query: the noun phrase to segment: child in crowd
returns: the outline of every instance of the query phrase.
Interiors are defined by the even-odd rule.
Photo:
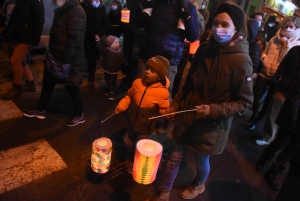
[[[149,120],[150,117],[156,116],[161,114],[165,114],[170,104],[169,99],[170,95],[168,89],[170,83],[166,76],[170,64],[167,58],[160,56],[154,56],[147,61],[146,65],[145,76],[137,79],[133,82],[132,86],[128,91],[126,96],[119,103],[116,108],[116,113],[118,113],[126,111],[126,116],[128,125],[124,141],[129,151],[129,156],[124,164],[128,169],[129,173],[132,168],[136,141],[142,139],[147,139],[152,132],[155,123],[153,120]]]
[[[103,58],[102,65],[104,69],[104,78],[108,88],[107,94],[109,100],[114,100],[114,96],[115,88],[117,81],[117,75],[122,65],[125,61],[122,53],[120,47],[119,38],[118,38],[114,36],[110,35],[105,39],[107,46],[107,47],[102,48]]]

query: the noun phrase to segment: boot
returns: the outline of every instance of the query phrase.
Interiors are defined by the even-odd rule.
[[[272,189],[275,191],[279,191],[280,187],[278,179],[278,176],[282,174],[282,173],[286,168],[285,166],[281,164],[277,165],[278,164],[273,163],[269,170],[265,175],[265,177],[267,181],[271,188]]]
[[[26,83],[24,87],[23,88],[23,92],[36,92],[36,89],[34,81],[35,80],[29,81],[26,80],[25,83]]]
[[[205,183],[198,182],[194,181],[190,186],[181,193],[181,197],[184,199],[192,199],[196,197],[201,193],[204,192],[205,188]]]
[[[266,167],[269,163],[273,157],[275,155],[271,155],[267,153],[264,150],[261,156],[260,156],[255,165],[256,171],[260,171]]]
[[[159,192],[151,198],[146,200],[147,201],[169,201],[170,191],[171,190],[163,190],[160,186],[159,188]]]
[[[7,92],[8,93],[3,94],[2,99],[5,100],[11,100],[15,98],[20,97],[22,93],[22,86],[14,83],[13,84],[12,88]]]

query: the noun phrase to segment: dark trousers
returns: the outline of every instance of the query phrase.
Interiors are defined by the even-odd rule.
[[[98,60],[88,60],[88,80],[91,82],[95,81],[94,80],[96,68],[96,61]]]
[[[44,76],[42,89],[37,109],[40,111],[41,111],[45,110],[50,99],[56,84],[55,78],[49,73],[46,71],[44,71]],[[74,115],[78,116],[82,116],[83,111],[82,100],[80,93],[80,91],[79,86],[73,86],[65,85],[66,88],[71,97],[74,107]]]
[[[254,98],[252,109],[253,113],[251,117],[254,123],[258,124],[266,115],[268,112],[271,100],[276,91],[277,87],[277,82],[271,81],[264,78],[260,76],[258,76],[256,82],[254,86],[253,92]],[[259,107],[260,101],[267,88],[268,87],[269,87],[268,92],[265,99],[264,104],[261,110],[259,112]]]
[[[299,144],[300,140],[299,135],[289,129],[288,129],[284,127],[279,127],[279,128],[276,139],[271,142],[265,149],[265,152],[269,155],[275,155],[275,153],[281,150],[282,150],[280,154],[278,156],[276,160],[277,163],[283,164],[287,164],[292,154],[296,149]]]
[[[110,74],[106,72],[104,72],[104,78],[108,88],[108,92],[113,92],[115,91],[115,87],[117,82],[117,79],[118,75],[116,74]]]

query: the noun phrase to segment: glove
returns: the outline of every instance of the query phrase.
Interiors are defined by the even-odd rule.
[[[173,122],[175,121],[175,114],[170,115],[166,116],[166,119]],[[172,113],[176,111],[174,107],[171,106],[167,109],[166,114]]]
[[[178,9],[178,17],[183,19],[186,20],[190,18],[191,16],[191,15],[189,11],[186,7],[182,6],[179,6]]]

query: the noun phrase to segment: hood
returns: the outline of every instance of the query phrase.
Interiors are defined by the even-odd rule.
[[[248,19],[247,22],[248,36],[248,40],[250,41],[254,40],[258,32],[259,27],[259,23],[254,19]]]

